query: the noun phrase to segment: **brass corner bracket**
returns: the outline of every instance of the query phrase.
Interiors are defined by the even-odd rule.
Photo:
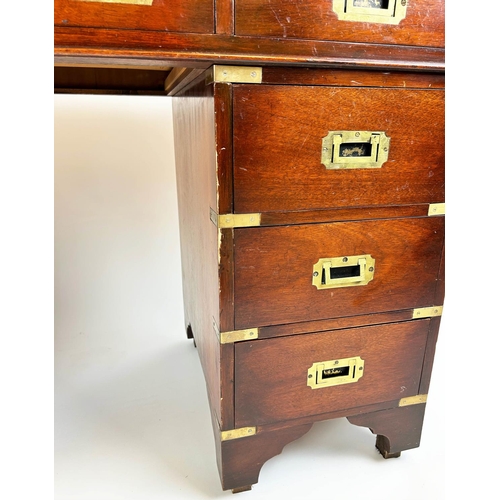
[[[224,332],[220,332],[219,338],[221,344],[225,344],[243,341],[250,340],[254,340],[258,338],[259,331],[257,327],[253,329],[240,330],[234,331]]]
[[[220,432],[221,441],[225,441],[254,436],[257,432],[256,427],[243,427],[245,428],[233,429],[235,430],[222,431]]]
[[[410,397],[400,399],[399,403],[399,407],[407,406],[426,403],[427,399],[427,394],[423,395],[418,395]]]
[[[260,226],[261,222],[261,213],[237,214],[227,214],[219,215],[212,209],[210,209],[210,220],[220,229],[228,229],[246,227],[253,227]]]
[[[243,341],[250,340],[254,340],[258,339],[259,334],[259,330],[258,328],[221,332],[220,331],[215,318],[212,317],[212,325],[215,332],[219,340],[220,344],[228,344]]]
[[[430,204],[428,210],[428,216],[432,216],[445,215],[445,203],[436,203],[434,204]]]
[[[262,83],[262,67],[231,66],[214,65],[213,67],[208,70],[206,78],[206,84],[217,83],[245,83],[258,84]]]
[[[431,307],[417,308],[413,310],[412,320],[413,319],[428,318],[440,316],[442,315],[443,307],[444,306],[433,306]]]

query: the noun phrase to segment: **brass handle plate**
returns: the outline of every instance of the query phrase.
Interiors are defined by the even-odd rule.
[[[375,259],[370,255],[358,255],[356,256],[349,256],[329,258],[321,258],[313,267],[313,274],[312,283],[318,290],[352,286],[356,286],[365,285],[373,280],[375,268]]]
[[[328,169],[351,169],[380,168],[388,160],[390,140],[383,131],[330,131],[322,140],[322,148],[321,163]]]
[[[406,17],[407,0],[333,0],[332,9],[337,15],[339,20],[396,25],[400,23],[400,21]]]
[[[358,356],[354,357],[314,363],[308,370],[307,381],[307,385],[313,389],[323,388],[328,387],[347,384],[357,382],[363,376],[364,370],[364,360]]]

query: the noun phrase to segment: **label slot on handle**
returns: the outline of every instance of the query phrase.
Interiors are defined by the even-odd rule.
[[[373,279],[375,267],[375,259],[370,255],[359,255],[357,256],[349,256],[319,259],[317,263],[313,265],[313,276],[312,283],[318,290],[350,286],[354,286],[365,285]]]
[[[383,131],[329,131],[328,135],[322,139],[322,150],[321,163],[328,169],[349,169],[380,168],[388,160],[390,140]]]
[[[307,385],[313,389],[323,388],[357,382],[363,376],[364,364],[364,360],[357,356],[356,357],[340,359],[314,363],[308,370],[307,381]]]
[[[406,16],[407,4],[407,0],[333,0],[332,5],[332,9],[337,15],[339,20],[361,22],[398,25]]]

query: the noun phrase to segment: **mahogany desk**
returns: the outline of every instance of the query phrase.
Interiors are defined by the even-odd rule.
[[[376,436],[376,446],[386,459],[419,445],[444,296],[444,0],[200,0],[189,2],[158,0],[55,0],[55,91],[64,93],[152,94],[174,96],[174,119],[186,330],[197,345],[206,380],[222,487],[239,493],[257,482],[262,464],[309,430],[315,421],[346,416],[352,424],[369,427]]]

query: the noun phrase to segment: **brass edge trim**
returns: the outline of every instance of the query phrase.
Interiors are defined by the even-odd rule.
[[[218,228],[228,228],[249,227],[260,226],[261,222],[261,213],[252,213],[250,214],[227,214],[218,216]]]
[[[413,310],[412,320],[413,319],[428,318],[433,317],[442,316],[443,306],[433,306],[431,307],[417,308]]]
[[[428,216],[429,216],[445,215],[445,203],[437,203],[433,204],[430,204],[429,207],[428,212]]]
[[[249,83],[258,84],[262,83],[262,67],[231,66],[214,65],[207,76],[206,83],[208,84],[216,82],[221,83]]]
[[[221,344],[225,344],[243,341],[248,340],[253,340],[258,338],[259,330],[260,329],[256,328],[251,329],[241,330],[225,332],[220,332],[219,338]]]
[[[236,439],[253,436],[257,433],[256,427],[245,427],[237,429],[225,431],[221,431],[220,435],[221,437],[221,441],[226,441]]]
[[[404,398],[400,399],[399,403],[399,407],[407,406],[426,403],[427,399],[427,394],[423,395],[418,395],[411,397]]]

